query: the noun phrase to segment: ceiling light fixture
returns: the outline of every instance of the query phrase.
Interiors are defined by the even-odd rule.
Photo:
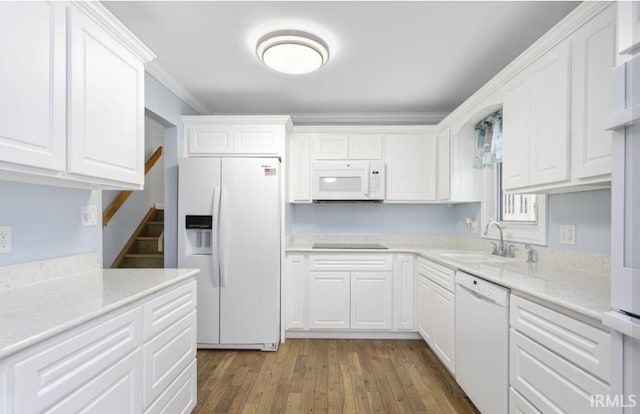
[[[293,74],[303,74],[315,71],[325,64],[329,58],[329,50],[327,44],[319,37],[307,32],[287,30],[268,33],[261,37],[257,44],[256,51],[258,58],[271,68],[282,73]]]

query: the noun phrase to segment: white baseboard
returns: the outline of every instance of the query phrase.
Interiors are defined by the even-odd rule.
[[[309,330],[305,331],[301,330],[287,330],[285,333],[285,338],[292,339],[390,339],[403,340],[422,339],[418,332],[414,331],[399,331],[391,332],[369,331],[336,331],[314,330]]]

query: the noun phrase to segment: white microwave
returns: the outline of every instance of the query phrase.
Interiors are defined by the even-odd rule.
[[[383,161],[359,161],[337,160],[335,161],[314,161],[313,166],[313,201],[320,201],[337,200],[350,201],[377,200],[382,201],[385,196],[385,166]]]

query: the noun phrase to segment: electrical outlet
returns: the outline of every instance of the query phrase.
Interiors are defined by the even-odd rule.
[[[86,227],[93,227],[97,226],[97,206],[93,205],[86,206],[81,206],[81,226]]]
[[[559,241],[561,244],[574,245],[576,244],[576,229],[575,225],[560,225],[560,239]]]
[[[12,253],[12,226],[0,226],[0,254]]]

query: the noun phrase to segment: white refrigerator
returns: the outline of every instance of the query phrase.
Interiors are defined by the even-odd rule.
[[[235,348],[276,349],[279,341],[280,277],[281,244],[280,239],[280,162],[278,158],[203,158],[182,158],[179,163],[178,234],[178,266],[184,268],[198,268],[197,337],[198,348]]]

